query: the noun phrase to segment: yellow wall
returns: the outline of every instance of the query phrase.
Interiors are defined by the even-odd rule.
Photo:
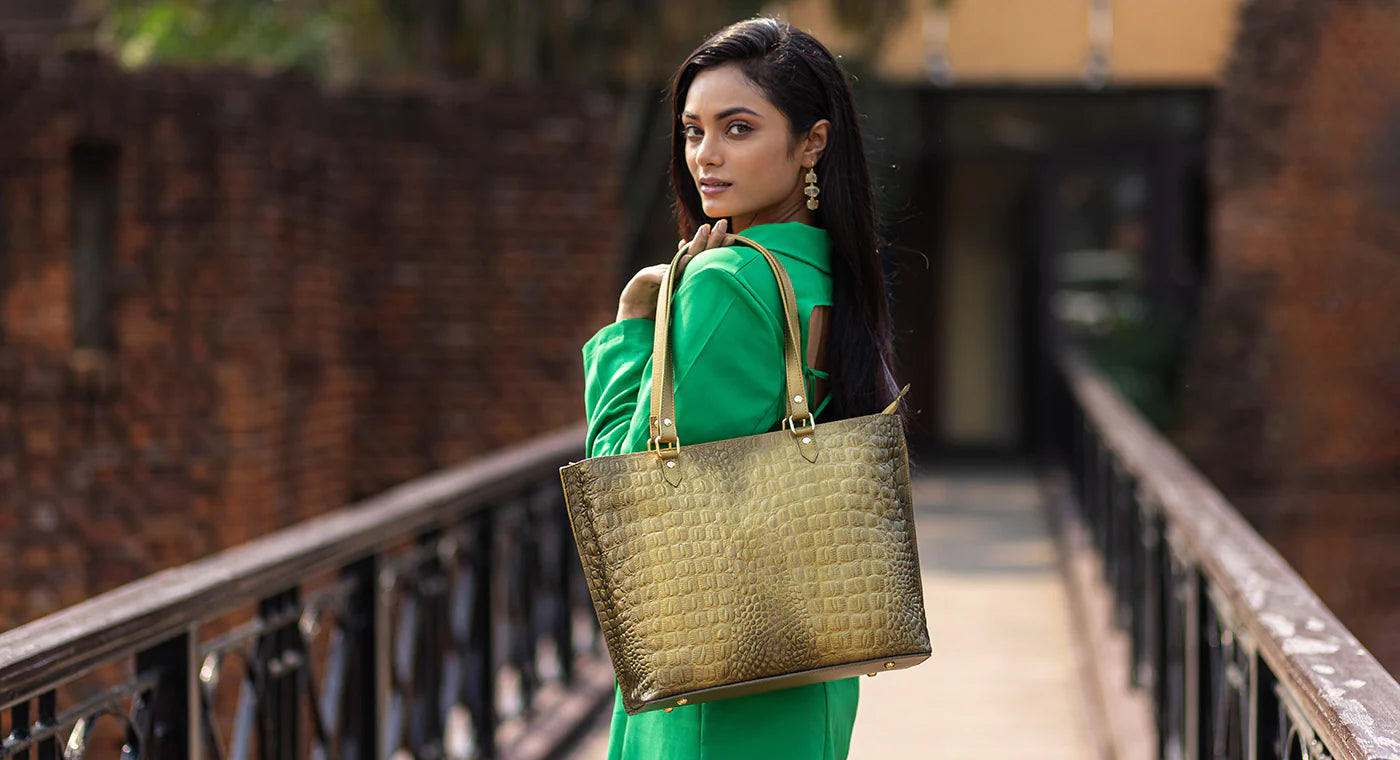
[[[956,80],[1025,80],[1077,78],[1085,67],[1089,42],[1087,19],[1089,0],[953,0],[948,12],[948,59]],[[917,75],[923,61],[905,60],[886,62],[889,67],[901,66],[899,73],[906,76]]]
[[[1110,54],[1111,68],[1123,78],[1137,81],[1178,80],[1215,82],[1222,72],[1233,39],[1238,0],[1116,0],[1113,5],[1114,37]]]
[[[946,55],[955,84],[1046,83],[1081,82],[1090,56],[1089,0],[951,0],[947,13]],[[1236,8],[1242,0],[1112,0],[1112,37],[1109,44],[1109,83],[1120,84],[1210,85],[1219,79],[1234,31]],[[885,77],[903,81],[925,81],[930,0],[909,0],[909,15],[891,27],[877,58],[877,67]],[[855,52],[854,36],[838,27],[826,0],[788,0],[773,3],[768,10],[817,35],[836,52]]]

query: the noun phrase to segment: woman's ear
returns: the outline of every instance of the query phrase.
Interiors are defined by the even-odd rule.
[[[802,156],[802,162],[804,166],[814,166],[820,159],[827,145],[830,127],[830,120],[822,119],[812,125],[800,145]]]

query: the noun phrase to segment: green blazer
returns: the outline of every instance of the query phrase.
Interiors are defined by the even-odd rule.
[[[708,250],[689,262],[673,299],[672,345],[675,383],[675,418],[682,446],[778,430],[785,415],[780,294],[771,270],[757,251],[744,245]],[[841,760],[847,756],[858,698],[858,680],[852,678],[779,691],[627,716],[617,693],[611,726],[608,760]],[[601,328],[583,347],[587,424],[587,457],[645,451],[649,425],[654,319],[626,319]],[[770,249],[785,266],[796,292],[804,350],[804,371],[809,398],[813,376],[826,376],[805,366],[805,349],[812,308],[833,302],[829,242],[826,231],[796,222],[753,226],[741,232]],[[813,412],[819,417],[826,400]]]

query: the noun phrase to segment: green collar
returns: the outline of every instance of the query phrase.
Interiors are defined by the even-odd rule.
[[[804,262],[827,274],[831,274],[830,259],[830,243],[828,233],[824,229],[807,225],[799,222],[757,224],[747,228],[738,234],[752,239],[768,248]]]

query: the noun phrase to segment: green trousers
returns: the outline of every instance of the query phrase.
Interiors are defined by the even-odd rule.
[[[628,717],[622,706],[620,691],[616,692],[607,760],[846,760],[860,691],[857,677],[766,693],[675,708],[670,712],[650,711]]]

